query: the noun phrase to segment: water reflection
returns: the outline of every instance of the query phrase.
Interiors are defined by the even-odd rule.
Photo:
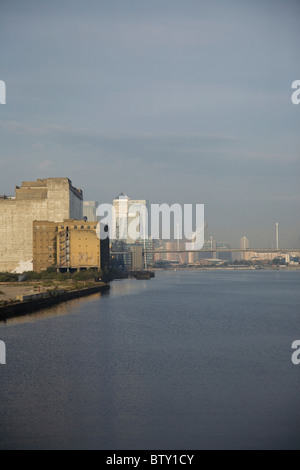
[[[299,448],[300,411],[298,406],[299,372],[291,362],[290,346],[299,328],[299,274],[278,274],[270,272],[226,273],[206,272],[188,273],[159,273],[154,281],[126,280],[112,283],[110,293],[79,299],[24,317],[9,320],[0,331],[0,338],[7,344],[8,364],[1,369],[0,406],[0,449],[129,449],[254,448]]]
[[[52,317],[58,317],[70,314],[75,314],[85,305],[98,301],[100,297],[106,297],[110,295],[109,290],[102,292],[90,295],[90,296],[75,299],[55,305],[49,308],[45,308],[35,312],[31,312],[23,315],[5,319],[0,321],[0,328],[4,326],[12,326],[20,324],[32,323],[41,320],[48,319]]]
[[[149,285],[149,281],[140,281],[128,279],[126,280],[115,281],[111,283],[111,289],[106,291],[94,294],[89,296],[71,300],[51,307],[42,309],[36,312],[32,312],[23,315],[5,319],[0,321],[0,328],[4,326],[11,326],[35,322],[41,320],[48,319],[52,317],[58,317],[71,314],[75,314],[79,312],[81,308],[90,304],[98,301],[99,297],[105,298],[108,297],[119,297],[131,295],[134,295],[141,291],[145,291]]]
[[[136,280],[126,279],[128,280],[115,281],[111,284],[110,295],[117,296],[123,296],[134,295],[139,292],[141,291],[145,291],[147,288],[151,286],[151,281],[146,281]]]

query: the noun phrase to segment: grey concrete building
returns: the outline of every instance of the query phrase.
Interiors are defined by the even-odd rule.
[[[33,182],[23,182],[21,187],[16,186],[15,196],[8,197],[2,195],[0,199],[0,272],[8,271],[21,273],[25,271],[29,271],[33,269],[33,235],[32,231],[33,221],[42,220],[52,222],[60,222],[66,219],[77,219],[81,220],[83,216],[83,211],[82,207],[83,197],[82,191],[73,187],[72,182],[67,178],[49,178],[42,180],[40,179]]]

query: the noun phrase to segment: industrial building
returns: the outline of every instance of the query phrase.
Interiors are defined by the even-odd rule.
[[[69,219],[59,223],[39,221],[33,222],[33,268],[35,272],[40,272],[50,267],[55,267],[61,271],[70,271],[91,269],[100,270],[107,270],[109,267],[109,239],[104,240],[100,240],[98,230],[98,224],[79,220]]]
[[[67,178],[50,178],[29,182],[23,182],[21,187],[17,186],[15,190],[15,196],[4,196],[0,197],[0,272],[10,271],[20,273],[33,270],[33,232],[32,227],[34,221],[41,220],[53,222],[60,222],[66,219],[77,219],[82,220],[83,216],[82,208],[83,196],[82,191],[73,187],[72,182]],[[51,234],[47,235],[51,238]]]
[[[131,270],[136,271],[140,271],[144,269],[144,268],[143,247],[141,246],[135,245],[137,246],[133,246],[130,248],[131,256]]]

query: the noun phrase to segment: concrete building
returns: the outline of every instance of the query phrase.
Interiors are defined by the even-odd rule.
[[[16,186],[15,196],[11,197],[3,196],[0,200],[0,272],[6,271],[22,273],[33,269],[33,232],[32,227],[33,221],[40,220],[59,222],[69,218],[82,219],[82,204],[83,198],[82,191],[73,187],[71,181],[67,178],[49,178],[42,180],[40,179],[33,182],[23,182],[21,187]]]
[[[134,271],[139,271],[143,270],[144,266],[143,251],[143,247],[141,246],[135,245],[137,246],[132,246],[131,249],[130,248],[132,258],[131,259],[131,269]]]
[[[188,254],[186,253],[178,253],[177,256],[179,265],[182,265],[187,263],[188,259]],[[186,246],[186,242],[183,240],[178,240],[180,241],[176,241],[177,245],[177,249],[178,249],[181,251],[185,250]]]
[[[33,271],[40,272],[48,268],[56,266],[57,260],[57,224],[53,222],[44,221],[42,222],[33,222]]]
[[[121,240],[125,242],[127,241],[127,237],[128,211],[129,198],[125,193],[121,193],[118,197],[114,199],[113,203],[113,207],[115,211],[115,218],[113,218],[113,224],[115,232],[115,236],[116,240]]]
[[[257,261],[272,261],[277,258],[279,257],[283,258],[286,262],[289,262],[290,256],[287,254],[270,253],[266,252],[266,253],[261,252],[257,253],[253,251],[248,251],[250,252],[245,253],[243,259],[243,260],[248,261],[254,262]]]
[[[154,265],[154,261],[155,255],[154,257],[155,244],[153,239],[151,238],[149,238],[144,241],[145,240],[140,239],[136,241],[135,245],[142,246],[142,247],[144,251],[144,246],[147,252],[148,251],[150,252],[146,254],[146,258],[144,255],[144,265],[146,264],[145,268]]]
[[[176,263],[178,260],[178,255],[179,254],[170,252],[165,254],[165,260]],[[177,242],[173,241],[169,241],[171,242],[165,242],[165,249],[168,251],[177,250]]]
[[[116,217],[113,221],[113,224],[117,240],[122,240],[129,244],[134,244],[139,237],[143,238],[145,234],[142,234],[142,228],[141,224],[135,224],[136,218],[140,216],[142,220],[142,225],[148,227],[148,218],[149,204],[147,200],[131,200],[125,193],[121,193],[113,202]],[[136,231],[137,235],[134,238],[129,231],[131,227],[133,231],[133,225],[136,225]]]
[[[249,249],[249,241],[247,237],[245,236],[243,236],[240,240],[240,248],[244,250],[247,249]]]
[[[97,217],[96,212],[99,205],[100,204],[96,201],[84,201],[83,204],[83,217],[85,220],[85,217],[88,222],[95,222],[97,221]]]
[[[198,262],[199,260],[199,253],[195,252],[189,252],[187,255],[187,260],[188,264],[193,264]]]
[[[58,225],[57,243],[57,268],[69,270],[91,269],[101,269],[100,252],[100,240],[97,235],[97,225],[90,225],[90,222],[75,220],[65,220],[63,223]]]
[[[242,250],[246,250],[249,249],[249,245],[250,246],[248,238],[246,236],[242,236],[240,240],[240,247]],[[246,255],[248,254],[246,253],[240,252],[239,256],[239,260],[242,261],[244,261],[248,259]]]
[[[87,222],[83,220],[65,220],[59,223],[39,221],[33,222],[33,261],[34,271],[40,272],[52,266],[62,271],[90,269],[104,270],[109,267],[109,239],[105,240],[100,240],[98,236],[98,224]]]

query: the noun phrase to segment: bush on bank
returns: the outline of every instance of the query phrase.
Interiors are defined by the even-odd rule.
[[[57,281],[61,282],[71,280],[76,282],[81,281],[90,281],[101,280],[105,282],[109,282],[115,278],[118,277],[119,271],[114,268],[110,270],[99,271],[93,270],[89,270],[77,272],[57,272],[57,268],[48,268],[48,269],[39,273],[32,271],[24,272],[26,282],[27,281]],[[7,272],[5,273],[0,273],[0,282],[18,282],[20,274],[9,273]]]

